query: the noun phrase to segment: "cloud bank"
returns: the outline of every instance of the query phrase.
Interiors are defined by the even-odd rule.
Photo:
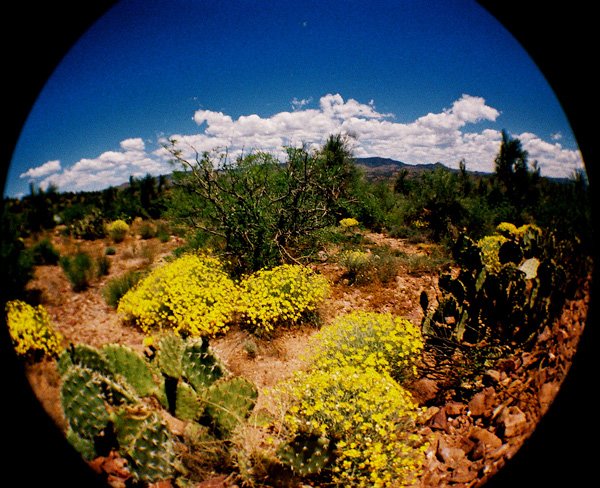
[[[291,100],[292,111],[283,111],[267,117],[254,114],[240,116],[236,119],[222,112],[207,110],[197,110],[192,117],[200,129],[196,134],[172,134],[184,156],[192,157],[194,153],[227,148],[232,158],[243,152],[267,151],[283,157],[283,147],[305,145],[312,147],[320,146],[330,134],[343,133],[352,135],[355,144],[353,148],[355,157],[381,156],[413,164],[441,162],[450,167],[458,167],[459,160],[465,160],[468,170],[493,172],[493,162],[501,141],[501,130],[488,128],[502,115],[499,110],[486,104],[484,98],[465,94],[441,111],[424,115],[411,122],[400,123],[394,120],[394,115],[377,111],[374,101],[363,103],[353,99],[344,100],[340,94],[328,94],[320,98],[317,108],[309,108],[312,99]],[[61,190],[95,190],[122,183],[132,175],[136,177],[169,173],[174,168],[168,164],[169,154],[161,147],[149,151],[141,138],[130,138],[121,142],[119,150],[105,152],[95,158],[82,159],[64,170],[59,161],[49,161],[22,174],[21,178],[38,181],[42,187],[54,184]],[[554,136],[549,143],[533,133],[511,134],[519,138],[529,154],[530,164],[536,159],[544,176],[567,177],[584,167],[579,151],[564,148]],[[485,121],[489,127],[470,131],[468,127]],[[156,141],[157,146],[166,140]]]

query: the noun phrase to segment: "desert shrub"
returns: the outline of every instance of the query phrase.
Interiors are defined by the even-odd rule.
[[[452,262],[452,258],[449,251],[443,246],[435,244],[420,243],[418,245],[423,252],[409,254],[403,251],[399,251],[395,253],[396,260],[398,265],[406,269],[406,272],[412,275],[420,275],[432,273],[438,273],[442,270],[447,270],[450,266]]]
[[[231,260],[236,276],[300,259],[306,255],[301,245],[306,242],[306,235],[334,224],[346,213],[344,209],[347,203],[355,200],[351,190],[358,175],[344,136],[338,135],[330,137],[320,150],[309,151],[305,148],[287,148],[287,157],[284,165],[271,154],[259,152],[246,155],[232,162],[226,154],[204,153],[188,159],[173,139],[166,148],[183,170],[173,173],[174,189],[170,203],[171,214],[177,219],[188,224],[193,228],[203,230],[218,239]],[[308,249],[308,254],[313,254],[314,249]]]
[[[328,294],[329,286],[326,278],[314,272],[306,266],[285,264],[271,269],[261,270],[243,279],[240,284],[240,309],[244,322],[257,332],[269,332],[279,325],[292,325],[308,319],[310,314],[315,312],[318,306]]]
[[[288,439],[295,440],[314,437],[325,439],[334,444],[333,456],[324,463],[320,473],[328,486],[382,487],[410,485],[420,473],[426,446],[416,431],[416,421],[420,412],[410,394],[387,374],[374,369],[346,365],[325,370],[315,369],[298,373],[288,382],[278,387],[276,395],[281,393],[287,409],[284,419],[284,430]]]
[[[140,224],[138,232],[139,236],[143,239],[149,239],[157,236],[157,227],[152,223],[148,221],[144,221]]]
[[[2,271],[2,284],[0,287],[0,304],[4,304],[10,300],[21,298],[25,295],[25,288],[28,282],[33,276],[33,259],[29,250],[25,248],[23,240],[19,231],[19,216],[10,211],[7,205],[2,208],[0,215],[0,234],[2,237],[0,240],[0,268]]]
[[[102,293],[106,303],[111,307],[116,308],[121,298],[140,281],[144,274],[144,273],[138,270],[131,270],[121,275],[113,278],[106,284],[102,290]]]
[[[36,359],[45,356],[57,357],[62,350],[61,344],[62,340],[62,335],[54,330],[49,315],[43,306],[34,307],[20,300],[13,300],[6,303],[7,324],[9,331],[16,353],[20,356]]]
[[[165,243],[169,241],[171,237],[170,233],[169,228],[166,224],[162,223],[157,226],[156,238],[157,237],[161,243]]]
[[[93,271],[93,261],[89,254],[83,252],[79,252],[72,256],[62,256],[59,261],[60,265],[65,273],[72,287],[73,291],[79,292],[84,290],[89,286],[89,282]]]
[[[338,258],[338,263],[346,269],[346,277],[351,284],[364,284],[375,281],[382,283],[387,283],[396,277],[399,265],[398,260],[386,249],[381,249],[376,252],[367,252],[360,250],[349,250],[341,252]]]
[[[69,234],[76,238],[91,240],[105,237],[105,220],[101,211],[95,208],[91,208],[86,215],[79,219],[72,222],[68,225],[68,230]]]
[[[108,275],[110,271],[110,261],[105,255],[101,255],[96,257],[94,263],[95,264],[96,276],[99,278]]]
[[[371,280],[372,276],[373,267],[370,253],[359,250],[349,250],[341,253],[338,258],[338,263],[346,269],[346,276],[351,283],[363,284],[368,282]]]
[[[105,255],[108,256],[114,255],[116,254],[116,250],[114,247],[110,246],[105,249]]]
[[[115,243],[122,242],[125,238],[129,230],[129,226],[124,220],[118,219],[107,224],[106,229],[109,236]]]
[[[496,232],[508,238],[517,236],[519,233],[517,226],[512,223],[508,222],[502,222],[496,226]]]
[[[320,330],[311,341],[310,352],[310,364],[315,368],[324,370],[346,366],[372,367],[379,371],[390,374],[392,378],[400,383],[413,377],[417,371],[417,364],[424,346],[420,329],[407,319],[386,313],[356,311],[338,317],[329,325]]]
[[[35,264],[40,265],[54,265],[58,263],[60,257],[60,253],[56,250],[49,238],[44,238],[37,242],[31,247],[31,251],[33,259]]]
[[[207,255],[187,254],[154,270],[121,298],[117,310],[124,319],[134,323],[147,333],[153,332],[157,329],[171,329],[182,335],[201,336],[213,335],[226,329],[236,310],[237,289],[234,283],[223,270],[222,264],[217,258]]]
[[[355,218],[345,218],[341,220],[340,219],[339,225],[344,229],[354,229],[358,227],[359,223]]]

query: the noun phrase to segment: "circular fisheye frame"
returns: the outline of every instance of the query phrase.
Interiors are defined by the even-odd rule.
[[[592,436],[586,404],[589,387],[593,247],[592,196],[594,141],[586,115],[593,112],[587,11],[530,12],[512,2],[356,2],[244,2],[121,0],[80,10],[59,6],[12,9],[4,22],[19,25],[29,41],[3,30],[11,74],[7,77],[11,144],[3,147],[1,357],[8,387],[2,409],[10,429],[7,465],[24,486],[53,482],[63,486],[236,486],[453,487],[581,484],[593,462],[590,449],[580,447]]]

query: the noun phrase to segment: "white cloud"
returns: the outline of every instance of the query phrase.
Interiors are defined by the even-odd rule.
[[[356,157],[377,156],[386,157],[414,164],[439,161],[451,167],[458,167],[459,161],[464,159],[469,170],[492,172],[495,158],[501,141],[500,129],[468,127],[479,122],[495,123],[501,114],[499,110],[486,104],[484,98],[464,94],[447,108],[426,114],[411,122],[395,122],[393,114],[377,112],[374,102],[362,103],[353,99],[344,100],[340,94],[328,94],[320,98],[317,108],[308,108],[310,99],[292,99],[292,111],[282,111],[265,118],[255,114],[242,115],[236,119],[226,113],[202,109],[195,112],[193,118],[200,130],[193,134],[172,134],[168,139],[175,139],[183,157],[193,158],[195,154],[216,149],[226,150],[232,158],[253,151],[268,151],[281,158],[285,158],[284,147],[304,145],[311,147],[319,147],[330,134],[343,133],[352,134],[354,141],[354,153]],[[62,190],[93,190],[120,184],[132,175],[137,177],[169,173],[174,169],[168,162],[170,154],[162,148],[149,151],[141,137],[122,140],[118,151],[107,151],[94,158],[84,158],[64,170],[58,161],[51,161],[23,173],[21,177],[42,178],[41,187],[54,183]],[[531,163],[536,159],[544,176],[569,176],[576,170],[584,168],[579,151],[563,147],[554,136],[548,142],[533,133],[512,134],[521,140],[524,148],[528,151]],[[161,137],[157,142],[165,142],[167,138]]]
[[[147,154],[144,142],[139,138],[131,138],[120,142],[121,151],[107,151],[94,158],[83,158],[70,167],[44,178],[40,183],[40,187],[45,188],[52,184],[65,191],[99,190],[111,186],[118,185],[128,180],[129,176],[142,177],[148,174],[158,175],[170,172],[172,168],[162,158]]]
[[[486,104],[484,98],[464,94],[449,107],[439,112],[425,114],[412,122],[404,123],[394,122],[392,114],[377,112],[373,101],[365,104],[352,99],[344,100],[340,94],[328,94],[319,99],[319,109],[302,108],[306,105],[297,100],[296,106],[302,107],[291,112],[280,112],[266,118],[254,115],[241,116],[236,120],[222,113],[203,110],[196,112],[194,118],[199,125],[207,124],[202,134],[179,136],[184,144],[203,151],[218,147],[228,147],[231,155],[238,154],[243,150],[266,150],[283,156],[281,146],[305,144],[312,146],[322,144],[329,134],[341,132],[351,134],[356,138],[355,155],[359,157],[374,156],[387,157],[414,164],[439,161],[456,168],[460,160],[465,159],[468,169],[489,172],[493,171],[493,162],[501,141],[501,130],[482,129],[478,132],[467,131],[468,125],[483,122],[495,122],[501,114],[499,110]],[[522,144],[529,151],[531,161],[538,160],[544,176],[568,176],[576,169],[584,168],[578,151],[563,148],[560,144],[547,142],[535,135],[523,134]]]
[[[312,102],[312,97],[305,99],[298,99],[294,97],[291,102],[292,108],[295,112],[296,111],[301,109]]]
[[[145,151],[145,145],[144,141],[140,138],[130,138],[125,140],[121,141],[120,146],[125,151]]]
[[[27,171],[21,174],[20,173],[20,178],[27,178],[32,180],[46,176],[57,172],[61,170],[61,164],[59,160],[53,160],[45,163],[37,167],[31,168]]]

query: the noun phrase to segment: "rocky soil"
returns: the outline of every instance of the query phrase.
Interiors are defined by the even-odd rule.
[[[437,487],[477,487],[482,485],[514,455],[533,431],[555,397],[569,368],[585,323],[589,295],[586,282],[579,299],[568,303],[560,319],[551,327],[543,331],[533,348],[501,361],[485,373],[480,391],[467,401],[457,401],[450,392],[440,396],[440,379],[422,378],[410,386],[418,402],[427,408],[420,431],[430,439],[424,471],[414,488]],[[39,266],[30,287],[38,291],[41,301],[50,313],[56,329],[64,335],[67,342],[84,343],[96,346],[112,342],[123,343],[138,349],[142,348],[142,333],[121,323],[114,310],[103,301],[101,290],[107,280],[130,269],[156,265],[180,243],[175,238],[165,244],[154,239],[146,241],[130,238],[115,246],[118,252],[112,257],[109,276],[96,281],[85,292],[73,293],[66,278],[58,266]],[[422,290],[435,297],[438,271],[414,273],[405,265],[401,266],[395,279],[383,284],[350,285],[344,277],[343,270],[333,262],[324,262],[315,267],[333,282],[331,297],[322,308],[323,321],[327,322],[342,313],[355,309],[388,311],[420,323],[422,315],[419,299]],[[302,363],[302,356],[308,340],[317,329],[311,327],[282,331],[270,340],[253,337],[243,330],[234,329],[212,341],[212,346],[232,372],[246,376],[261,389],[270,387],[293,373]],[[53,361],[44,361],[27,367],[27,377],[37,397],[51,419],[62,429],[66,427],[59,400],[60,380]],[[123,486],[128,474],[118,457],[97,459],[91,466],[111,480],[112,487]],[[378,234],[368,234],[368,242],[410,255],[427,255],[428,248]],[[99,255],[109,242],[71,242],[54,235],[54,242],[61,253],[78,248]],[[221,476],[196,485],[205,488],[232,487],[231,477]],[[257,408],[268,407],[260,396]]]

